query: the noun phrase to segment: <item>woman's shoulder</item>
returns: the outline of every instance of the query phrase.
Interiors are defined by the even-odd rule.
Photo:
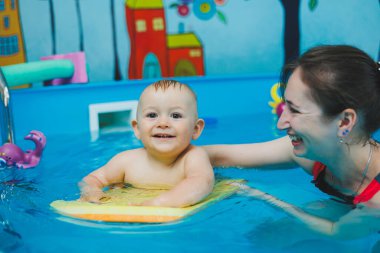
[[[322,166],[322,164],[313,160],[308,159],[299,157],[294,157],[295,162],[297,163],[299,167],[300,167],[306,172],[311,175],[313,174],[313,169],[316,165],[321,164]]]

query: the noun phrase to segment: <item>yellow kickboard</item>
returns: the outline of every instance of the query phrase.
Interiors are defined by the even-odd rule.
[[[212,193],[205,199],[201,202],[192,206],[182,208],[143,206],[131,206],[127,203],[141,203],[146,200],[155,197],[166,190],[137,189],[132,187],[108,190],[107,194],[109,197],[105,202],[98,204],[76,200],[72,201],[56,200],[49,205],[54,208],[57,212],[63,215],[87,220],[91,220],[113,222],[128,222],[151,223],[161,223],[175,221],[190,215],[214,203],[230,196],[240,189],[237,185],[231,185],[231,183],[244,183],[244,180],[221,180],[216,182]]]

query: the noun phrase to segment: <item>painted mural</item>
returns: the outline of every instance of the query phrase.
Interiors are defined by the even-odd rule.
[[[21,63],[25,62],[25,53],[24,44],[21,26],[19,14],[18,0],[0,0],[0,66]]]
[[[131,51],[129,61],[129,78],[132,79],[182,76],[204,76],[203,48],[201,42],[194,33],[167,34],[165,16],[165,10],[162,1],[128,1],[126,5],[126,15],[128,31],[131,44]]]
[[[380,30],[380,8],[378,0],[368,0],[364,6],[359,0],[336,1],[324,0],[269,0],[263,1],[247,0],[102,0],[0,0],[0,67],[21,63],[39,61],[43,58],[80,52],[85,54],[89,82],[115,81],[133,79],[184,76],[254,75],[261,74],[278,74],[282,65],[312,46],[323,44],[349,44],[359,47],[375,58],[379,55],[380,34],[373,32]],[[32,86],[44,85],[36,83]]]

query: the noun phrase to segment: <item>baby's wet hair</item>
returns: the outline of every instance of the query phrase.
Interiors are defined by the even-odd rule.
[[[184,87],[186,87],[193,95],[196,101],[197,99],[196,95],[195,93],[189,85],[179,82],[175,80],[165,79],[161,80],[160,80],[152,84],[152,85],[155,89],[155,91],[159,90],[160,88],[163,92],[164,91],[171,87],[176,88],[177,86],[180,90]]]

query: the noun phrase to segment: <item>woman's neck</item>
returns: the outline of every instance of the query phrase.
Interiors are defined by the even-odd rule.
[[[373,149],[372,144],[366,143],[365,145],[361,144],[355,144],[347,145],[343,146],[335,157],[327,160],[325,163],[328,169],[326,173],[327,180],[336,188],[347,194],[357,194],[363,187],[363,186],[367,185],[370,179],[371,162],[373,154]]]

